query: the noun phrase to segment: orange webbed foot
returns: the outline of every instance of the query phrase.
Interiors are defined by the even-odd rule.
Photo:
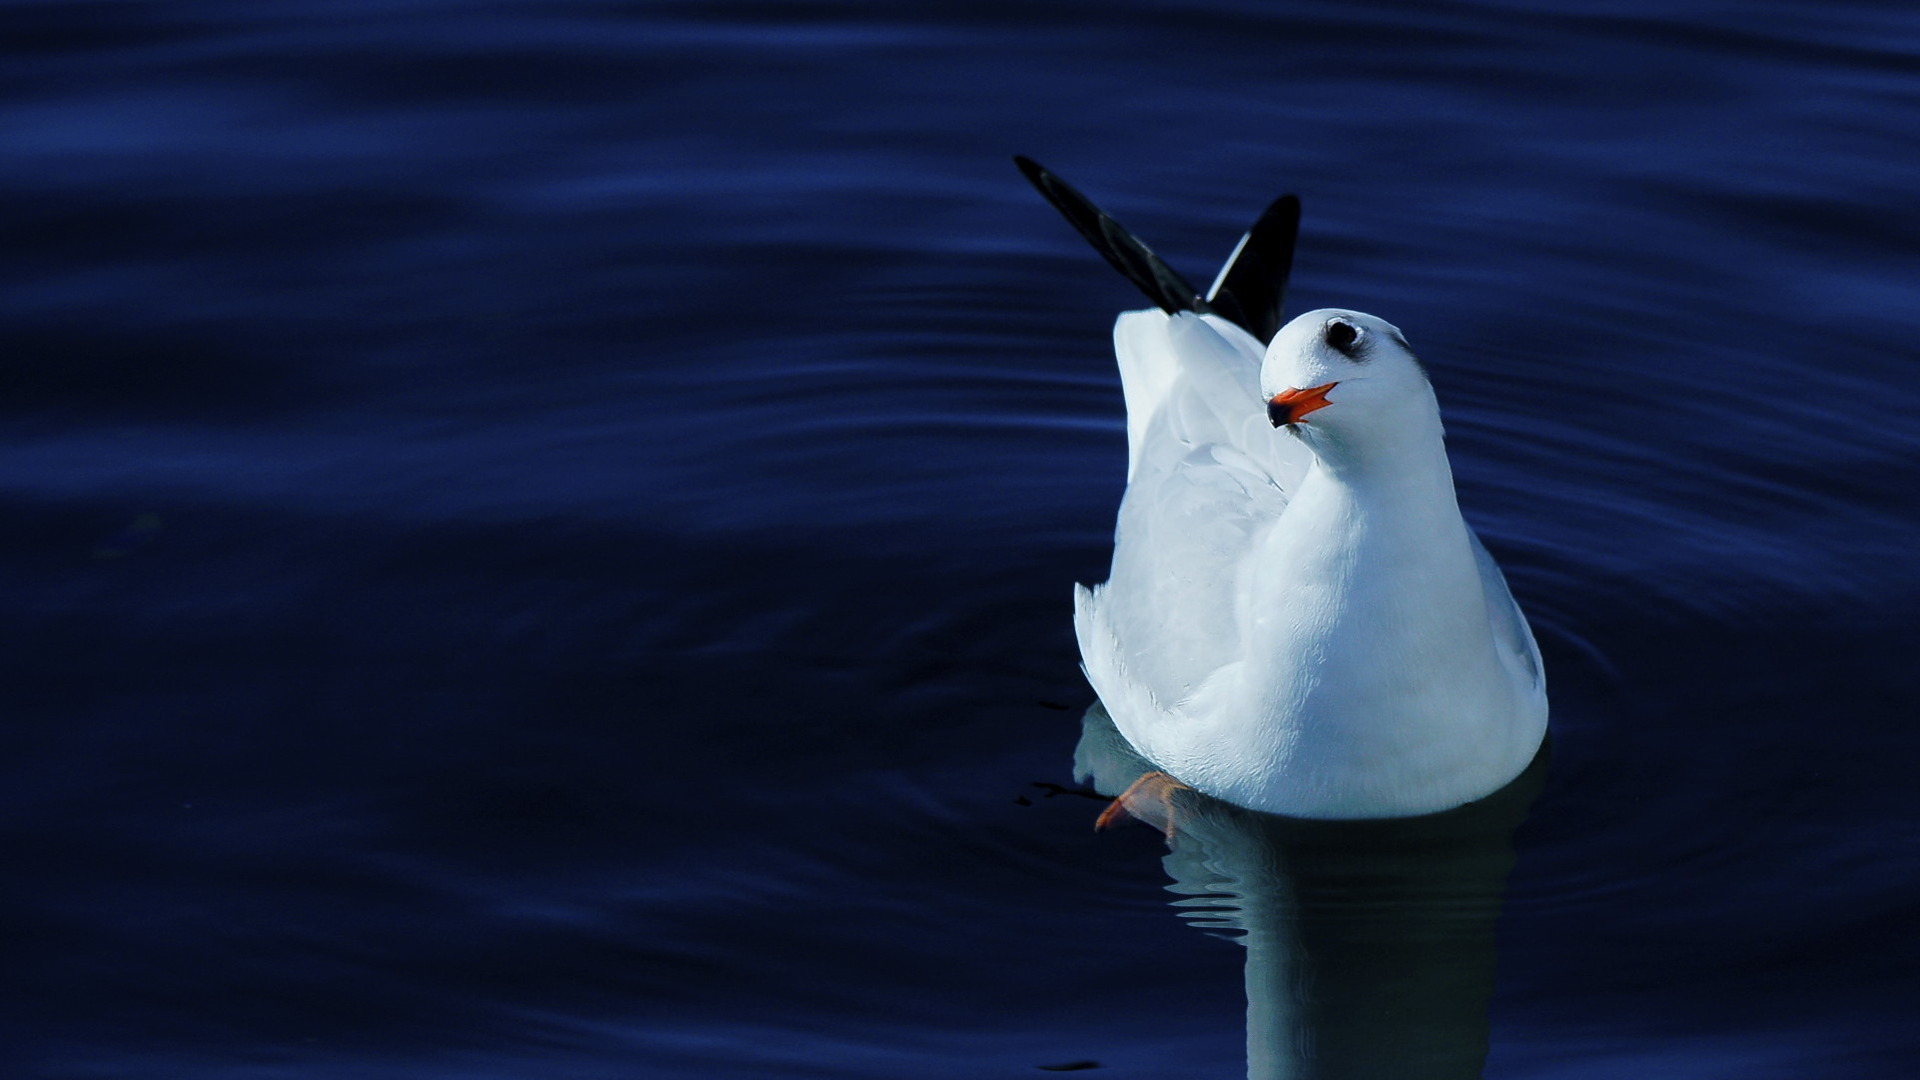
[[[1168,841],[1172,841],[1177,829],[1177,814],[1174,793],[1193,789],[1164,772],[1150,771],[1140,776],[1103,811],[1095,823],[1096,831],[1103,830],[1130,817],[1159,829]]]

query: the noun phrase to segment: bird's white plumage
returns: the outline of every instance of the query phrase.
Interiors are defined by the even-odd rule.
[[[1109,582],[1076,590],[1076,626],[1087,676],[1131,745],[1163,770],[1206,793],[1254,809],[1311,817],[1357,818],[1432,813],[1490,794],[1525,769],[1545,733],[1546,701],[1537,648],[1499,570],[1459,515],[1432,389],[1397,329],[1371,316],[1325,309],[1295,318],[1265,348],[1238,326],[1212,315],[1130,312],[1119,317],[1114,338],[1128,409],[1129,467]],[[1290,428],[1269,423],[1266,402],[1280,391],[1330,384],[1329,404]],[[1337,349],[1326,334],[1336,320],[1357,334],[1358,344]]]

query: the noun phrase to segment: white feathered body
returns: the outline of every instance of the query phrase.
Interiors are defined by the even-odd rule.
[[[1110,579],[1104,586],[1076,589],[1076,628],[1087,675],[1127,740],[1162,770],[1207,794],[1257,810],[1321,819],[1402,816],[1443,810],[1492,793],[1525,769],[1544,736],[1547,706],[1537,647],[1494,562],[1459,515],[1431,387],[1392,399],[1366,441],[1336,447],[1269,424],[1260,376],[1265,348],[1241,328],[1216,316],[1142,311],[1121,315],[1114,334],[1128,411],[1129,468]]]

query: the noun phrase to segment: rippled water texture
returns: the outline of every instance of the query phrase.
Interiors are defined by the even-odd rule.
[[[1020,180],[1007,156],[1030,153],[1088,191],[1193,278],[1207,278],[1253,214],[1284,189],[1306,204],[1293,307],[1355,306],[1402,326],[1435,376],[1463,502],[1541,635],[1555,708],[1552,768],[1512,844],[1486,1006],[1487,1077],[1883,1079],[1920,1072],[1917,531],[1920,14],[1879,3],[1050,3],[960,4],[0,1],[0,506],[0,703],[6,711],[0,1056],[28,1078],[1016,1077],[1091,1062],[1107,1077],[1231,1077],[1245,1072],[1245,948],[1184,926],[1152,830],[1089,831],[1099,803],[1071,792],[1085,688],[1069,633],[1069,583],[1103,578],[1125,456],[1110,320],[1139,301]]]

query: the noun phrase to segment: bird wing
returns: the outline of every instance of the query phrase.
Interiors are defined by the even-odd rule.
[[[1488,619],[1501,657],[1516,680],[1536,694],[1544,695],[1544,670],[1537,643],[1526,619],[1512,596],[1500,567],[1470,527],[1468,532],[1483,588]]]
[[[1238,605],[1245,592],[1252,554],[1282,513],[1311,460],[1306,447],[1269,424],[1258,389],[1259,343],[1234,324],[1213,315],[1128,312],[1116,323],[1115,340],[1128,407],[1129,483],[1120,511],[1112,573],[1106,585],[1081,592],[1076,620],[1094,689],[1112,704],[1145,695],[1160,711],[1177,706],[1218,669],[1241,658]]]
[[[1283,323],[1284,300],[1298,234],[1301,201],[1293,194],[1284,194],[1270,204],[1238,242],[1204,297],[1132,232],[1059,177],[1029,158],[1015,155],[1014,161],[1029,181],[1106,260],[1164,312],[1215,315],[1241,329],[1262,345],[1271,340]]]
[[[1245,595],[1252,551],[1282,512],[1311,460],[1304,446],[1271,428],[1257,384],[1265,344],[1280,326],[1299,222],[1299,199],[1287,194],[1276,200],[1249,229],[1204,297],[1137,237],[1070,185],[1029,158],[1015,158],[1023,174],[1098,252],[1160,309],[1123,314],[1115,326],[1115,343],[1128,412],[1129,484],[1120,513],[1112,575],[1102,587],[1076,587],[1076,626],[1089,679],[1117,715],[1141,715],[1179,705],[1212,674],[1240,659],[1238,604]]]

